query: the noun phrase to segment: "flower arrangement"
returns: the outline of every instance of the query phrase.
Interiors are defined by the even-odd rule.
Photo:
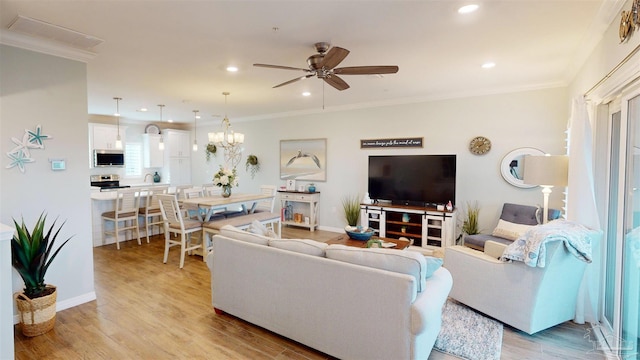
[[[224,168],[220,165],[220,170],[214,174],[213,181],[213,185],[221,187],[231,187],[238,186],[238,179],[236,169],[234,168],[231,170]]]

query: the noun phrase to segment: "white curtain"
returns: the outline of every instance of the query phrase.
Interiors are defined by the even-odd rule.
[[[596,207],[594,187],[592,125],[590,121],[586,102],[583,97],[576,97],[573,101],[570,123],[569,146],[569,168],[567,204],[567,219],[578,222],[593,229],[599,230],[601,229]],[[600,242],[593,245],[593,262],[588,265],[579,291],[574,321],[581,324],[587,322],[595,323],[599,322],[598,301],[600,292],[599,287],[599,281],[602,268],[602,248]]]

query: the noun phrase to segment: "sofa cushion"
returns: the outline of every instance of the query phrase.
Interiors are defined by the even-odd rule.
[[[422,292],[426,285],[427,264],[424,256],[419,253],[415,252],[401,250],[372,248],[359,248],[336,244],[332,244],[325,249],[326,257],[332,259],[351,263],[410,275],[415,277],[418,290],[418,292]]]
[[[500,219],[497,226],[493,231],[492,235],[513,241],[520,237],[521,235],[532,227],[532,225],[520,224],[514,223],[501,219]]]
[[[325,243],[307,239],[269,239],[269,246],[276,248],[297,252],[315,256],[324,257],[325,255],[325,250],[329,245]]]
[[[220,234],[227,237],[238,240],[257,244],[262,245],[268,245],[270,238],[262,235],[258,234],[251,233],[237,228],[231,225],[224,225],[220,230]]]

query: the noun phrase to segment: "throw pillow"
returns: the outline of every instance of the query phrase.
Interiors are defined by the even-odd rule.
[[[491,235],[514,241],[513,240],[517,239],[528,230],[533,226],[531,225],[527,225],[514,223],[510,222],[500,219],[497,226]]]
[[[373,248],[364,249],[342,245],[332,244],[327,247],[326,251],[326,257],[332,259],[351,263],[411,275],[416,279],[417,288],[418,292],[422,292],[426,285],[427,264],[424,256],[416,252],[400,250]]]
[[[315,256],[324,257],[325,255],[325,250],[328,246],[328,244],[312,240],[306,239],[270,239],[269,242],[269,246],[276,248],[302,253]]]
[[[257,220],[253,220],[248,230],[249,232],[265,236],[271,238],[278,238],[277,234],[271,229],[266,227],[266,226]]]
[[[443,259],[435,257],[429,256],[425,256],[426,266],[426,271],[425,278],[428,278],[432,276],[435,271],[439,269],[442,265],[443,263]]]
[[[222,235],[234,239],[248,242],[261,245],[268,245],[269,239],[268,237],[258,234],[251,233],[237,228],[231,225],[224,225],[220,230],[220,235]]]

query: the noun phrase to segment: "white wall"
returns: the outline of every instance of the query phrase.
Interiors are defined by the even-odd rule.
[[[569,88],[571,96],[582,96],[602,79],[626,57],[630,54],[633,49],[640,45],[640,31],[636,30],[632,34],[624,43],[620,43],[619,32],[619,27],[620,17],[618,12],[600,41],[590,54],[587,60],[582,66],[571,84]],[[609,81],[593,90],[592,94],[608,95],[608,92],[613,90],[611,87],[629,80],[628,74],[633,72],[632,68],[637,72],[640,67],[640,53],[636,53],[635,56],[627,61],[627,65],[615,72]],[[622,8],[623,10],[627,11],[631,9],[632,0],[628,0]],[[596,99],[601,96],[595,96]]]
[[[543,203],[540,189],[522,189],[511,186],[501,178],[499,166],[504,155],[514,149],[521,147],[534,147],[553,154],[564,154],[566,124],[569,116],[566,87],[545,90],[408,104],[367,109],[333,112],[327,111],[316,114],[238,123],[231,118],[234,130],[245,133],[245,149],[242,162],[238,169],[241,177],[238,191],[256,191],[260,184],[285,184],[279,177],[279,140],[318,138],[327,138],[327,182],[315,182],[321,194],[320,226],[327,228],[341,228],[347,223],[343,220],[341,200],[344,195],[363,194],[367,191],[367,160],[369,155],[384,154],[457,154],[457,207],[477,200],[481,207],[480,228],[489,232],[494,228],[504,202],[535,205]],[[360,150],[360,139],[395,137],[424,137],[424,148],[406,149]],[[192,159],[194,184],[210,182],[214,172],[223,161],[223,155],[219,154],[207,164],[203,149]],[[484,156],[471,155],[467,148],[469,141],[480,134],[491,139],[494,148]],[[244,162],[249,154],[257,154],[262,168],[253,180],[245,170]],[[198,129],[198,144],[206,144],[206,132],[220,130],[218,124],[203,126]],[[559,194],[552,194],[551,206],[562,207]]]
[[[62,250],[49,269],[45,281],[58,287],[58,310],[95,299],[91,234],[91,215],[87,150],[88,145],[87,128],[87,87],[86,64],[0,44],[1,121],[0,126],[0,146],[2,150],[2,160],[0,174],[0,222],[13,226],[13,218],[20,222],[22,217],[31,228],[43,210],[48,214],[47,225],[51,225],[55,219],[59,218],[57,225],[67,221],[60,233],[60,240],[73,236],[72,240]],[[44,141],[45,149],[32,149],[31,156],[36,162],[25,165],[26,171],[22,174],[17,168],[5,169],[10,162],[6,155],[14,146],[11,137],[22,139],[25,129],[34,130],[37,125],[41,125],[44,134],[52,135],[52,139]],[[52,171],[49,162],[50,158],[65,158],[67,171]],[[18,273],[13,269],[13,290],[18,291],[24,287]]]

